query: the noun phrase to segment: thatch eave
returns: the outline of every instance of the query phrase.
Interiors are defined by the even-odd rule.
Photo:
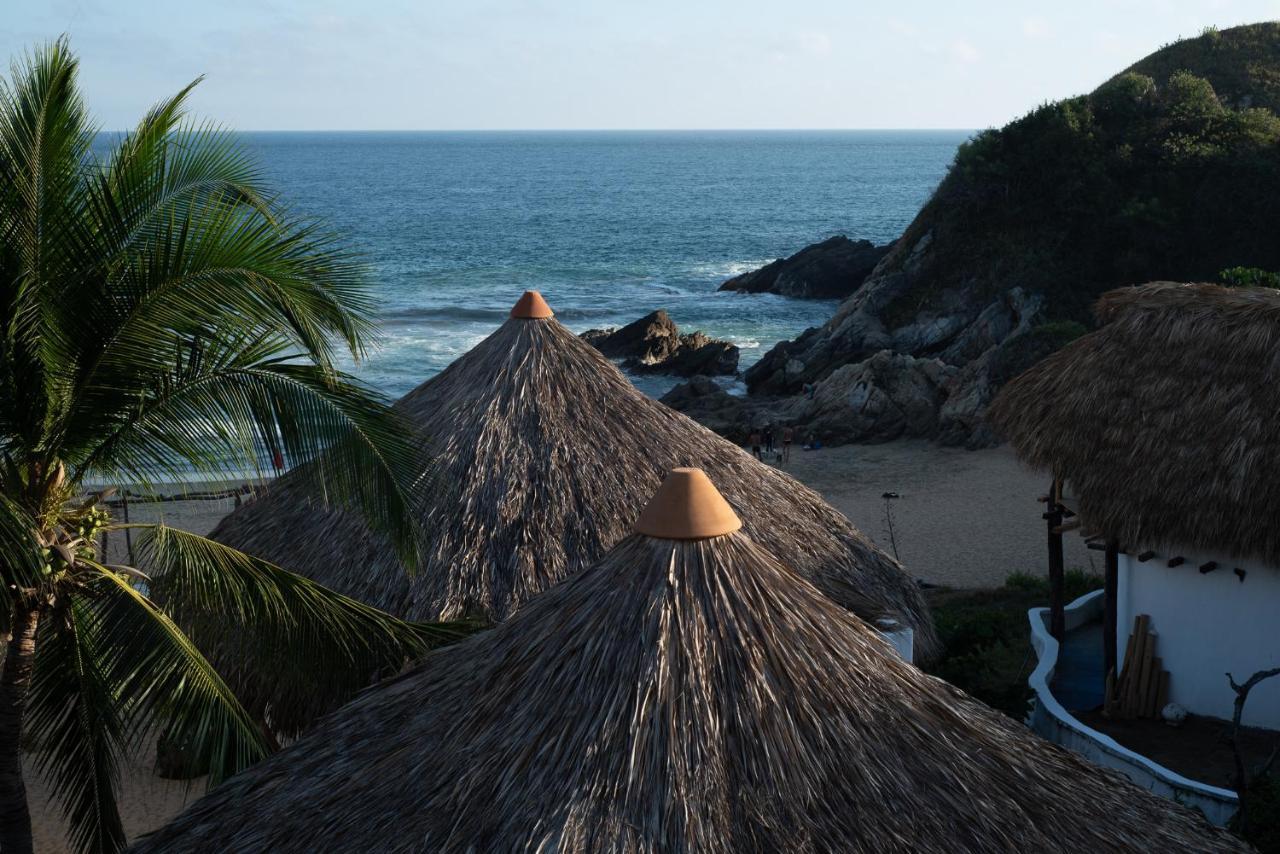
[[[1007,384],[989,409],[988,418],[1025,463],[1067,483],[1086,527],[1128,547],[1174,551],[1183,549],[1280,565],[1280,529],[1273,521],[1280,512],[1280,337],[1280,292],[1269,289],[1161,282],[1108,292],[1095,306],[1100,327],[1064,347]]]
[[[810,851],[909,852],[1244,851],[1248,847],[1181,805],[1170,802],[1033,735],[1024,727],[898,659],[883,640],[738,530],[700,539],[668,539],[635,534],[616,545],[597,564],[537,597],[502,626],[430,656],[412,671],[370,689],[291,747],[225,783],[136,847],[139,852],[371,850],[387,851],[734,852]]]
[[[681,414],[641,394],[615,366],[557,321],[543,303],[532,303],[444,371],[405,396],[397,405],[430,438],[438,489],[422,516],[430,544],[422,566],[411,579],[386,543],[349,515],[327,509],[286,474],[264,496],[227,517],[211,535],[216,539],[309,576],[331,588],[407,619],[430,620],[477,616],[502,621],[543,590],[581,570],[628,534],[641,506],[672,467],[691,465],[706,469],[754,536],[839,603],[870,621],[887,616],[915,629],[917,650],[926,657],[938,649],[931,619],[916,582],[816,493]]]

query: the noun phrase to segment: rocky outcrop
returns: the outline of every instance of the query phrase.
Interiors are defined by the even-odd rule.
[[[680,346],[680,335],[678,327],[664,310],[657,310],[642,318],[619,328],[589,330],[581,334],[581,338],[594,346],[609,358],[633,359],[650,363],[657,363],[663,361],[673,354]]]
[[[728,280],[721,285],[719,290],[758,293],[766,292],[796,298],[846,298],[859,288],[890,249],[889,245],[877,246],[866,240],[851,240],[844,236],[835,236],[819,243],[811,245],[792,255]]]
[[[961,370],[936,358],[920,358],[883,350],[860,362],[842,366],[801,394],[786,397],[734,396],[708,377],[696,376],[672,389],[660,400],[735,442],[744,442],[754,426],[769,424],[796,426],[805,441],[816,439],[832,445],[855,441],[876,442],[905,437],[934,437],[940,433],[942,410],[948,398],[948,387]]]
[[[676,386],[661,398],[661,402],[693,418],[704,426],[733,441],[740,443],[745,442],[749,434],[753,415],[744,397],[730,394],[708,376],[694,376],[689,380]]]
[[[1044,299],[1017,286],[979,303],[963,287],[935,290],[928,304],[912,312],[901,312],[902,297],[920,290],[928,265],[933,235],[927,232],[899,246],[853,296],[843,302],[825,326],[810,329],[793,341],[781,342],[744,374],[751,397],[781,401],[773,405],[786,419],[807,429],[826,442],[882,441],[905,436],[935,438],[945,443],[980,447],[997,441],[983,421],[984,410],[1002,383],[1041,356],[1071,332],[1040,323]]]
[[[921,358],[883,350],[862,361],[841,366],[816,384],[811,392],[788,398],[777,407],[780,420],[801,426],[804,435],[818,438],[828,445],[854,441],[885,441],[903,437],[934,436],[938,430],[939,411],[947,397],[946,386],[959,370],[935,358]]]
[[[698,375],[733,375],[737,373],[740,354],[739,347],[728,342],[711,338],[698,331],[680,336],[681,344],[674,353],[658,363],[650,365],[643,363],[633,366],[635,369],[667,373],[688,377]]]
[[[683,376],[737,374],[739,351],[736,345],[707,336],[699,331],[683,334],[664,310],[658,310],[618,329],[595,329],[584,332],[581,337],[608,357],[622,360],[625,368],[638,372],[668,373]]]
[[[1158,279],[1194,282],[1222,278],[1225,270],[1245,263],[1263,274],[1280,269],[1280,245],[1270,228],[1280,214],[1280,25],[1270,23],[1207,33],[1163,48],[1088,94],[1042,105],[1005,126],[979,132],[959,148],[946,176],[903,234],[823,326],[777,346],[744,374],[752,400],[780,400],[830,433],[828,441],[919,435],[976,447],[996,440],[982,419],[992,397],[1006,380],[1082,332],[1097,298],[1111,289]],[[810,259],[828,258],[842,244],[828,241],[734,281],[728,287],[813,289],[795,286]]]
[[[947,330],[962,321],[964,305],[956,306],[956,313],[943,318],[915,317],[904,328],[897,330],[897,345],[882,314],[885,307],[911,287],[931,244],[931,236],[926,234],[905,252],[900,241],[885,263],[905,255],[899,268],[889,271],[879,268],[853,296],[841,303],[833,316],[824,326],[811,328],[793,341],[779,343],[744,374],[750,393],[770,395],[792,394],[824,378],[841,366],[858,362],[881,350],[905,348],[909,352],[926,349],[929,342],[936,343]]]

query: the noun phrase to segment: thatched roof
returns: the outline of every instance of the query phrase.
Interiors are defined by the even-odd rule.
[[[683,415],[641,394],[613,364],[554,319],[540,297],[523,297],[511,319],[440,374],[408,394],[398,404],[432,440],[438,489],[423,518],[432,549],[414,578],[408,577],[390,548],[355,519],[326,510],[287,475],[264,497],[241,508],[218,526],[212,537],[306,575],[333,589],[407,619],[428,620],[478,616],[502,621],[533,596],[589,565],[630,532],[636,515],[670,468],[689,464],[706,468],[747,523],[747,532],[844,606],[869,619],[893,617],[917,630],[916,647],[926,657],[936,646],[929,612],[915,581],[816,493]]]
[[[328,718],[303,740],[225,783],[136,847],[141,852],[372,850],[382,851],[739,852],[813,851],[904,852],[1246,851],[1246,847],[1183,806],[1161,799],[1031,734],[1029,730],[897,658],[881,638],[775,559],[741,530],[704,539],[666,539],[638,534],[628,537],[586,571],[541,595],[498,628],[431,655],[405,675],[376,686]],[[698,472],[677,473],[655,498],[697,491]]]
[[[1160,282],[1108,292],[1095,305],[1100,328],[1074,341],[1009,383],[991,406],[988,416],[1024,461],[1066,481],[1087,529],[1118,539],[1124,548],[1182,548],[1280,562],[1280,417],[1280,292],[1271,289]]]

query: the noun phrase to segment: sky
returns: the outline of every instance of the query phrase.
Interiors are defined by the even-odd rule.
[[[470,129],[977,128],[1000,125],[1043,102],[1084,92],[1158,47],[1205,29],[1280,18],[1280,0],[1074,0],[1063,2],[873,0],[245,0],[0,0],[0,52],[11,59],[32,46],[66,33],[81,59],[82,85],[91,109],[104,130],[129,128],[155,101],[205,74],[192,100],[193,113],[241,130]]]

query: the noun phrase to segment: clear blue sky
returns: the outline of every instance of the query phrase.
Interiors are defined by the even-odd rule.
[[[150,104],[200,74],[208,75],[193,101],[196,112],[240,129],[726,128],[972,128],[1000,124],[1044,101],[1087,91],[1124,66],[1179,36],[1194,35],[1204,28],[1280,18],[1280,0],[1075,0],[1053,3],[890,0],[352,0],[0,0],[0,51],[11,57],[26,46],[67,33],[82,59],[83,84],[95,115],[108,130],[130,126]]]

